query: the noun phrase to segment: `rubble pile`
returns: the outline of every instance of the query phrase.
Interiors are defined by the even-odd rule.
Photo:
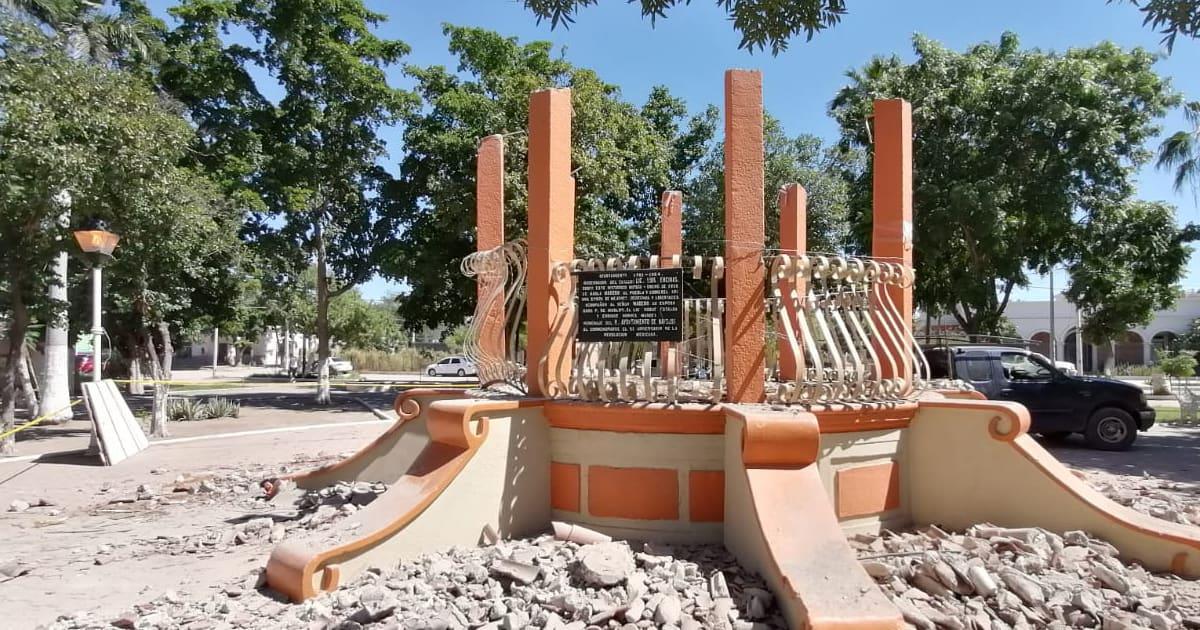
[[[979,524],[958,535],[930,526],[916,532],[854,535],[851,539],[864,568],[900,608],[907,622],[918,629],[989,630],[1036,628],[1101,628],[1105,630],[1136,628],[1200,628],[1200,620],[1181,607],[1169,580],[1152,575],[1136,565],[1127,566],[1117,559],[1117,549],[1078,530],[1058,535],[1039,528],[1002,528]]]
[[[1112,500],[1135,510],[1164,520],[1187,525],[1200,525],[1200,494],[1192,484],[1182,483],[1151,476],[1147,474],[1140,477],[1110,474],[1099,472],[1088,472],[1085,478],[1093,487]]]
[[[701,630],[763,630],[787,627],[761,579],[741,569],[731,555],[719,546],[642,546],[637,552],[624,542],[577,543],[558,540],[549,535],[530,540],[499,541],[490,546],[452,549],[444,553],[427,555],[389,569],[372,569],[347,586],[297,605],[285,604],[265,590],[255,594],[252,589],[261,586],[261,577],[251,576],[244,583],[224,587],[205,599],[187,599],[171,592],[120,616],[101,618],[88,614],[61,617],[51,628],[61,629],[125,627],[138,629],[176,627],[194,630],[222,627],[261,628],[332,628],[354,630],[362,627],[417,630],[456,629],[515,630],[525,628],[584,630],[588,628]]]
[[[373,501],[388,488],[384,483],[340,482],[334,485],[316,490],[302,490],[292,487],[269,497],[257,488],[245,491],[252,499],[246,506],[250,511],[231,524],[208,528],[202,532],[185,536],[160,535],[140,550],[138,555],[166,554],[170,555],[191,554],[213,551],[223,551],[232,546],[260,543],[278,543],[297,531],[325,529],[339,519],[349,515]]]

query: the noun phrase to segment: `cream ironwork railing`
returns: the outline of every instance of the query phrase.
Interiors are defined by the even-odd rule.
[[[822,404],[833,402],[871,402],[899,400],[910,396],[929,379],[929,367],[910,329],[905,326],[888,287],[910,287],[915,279],[912,269],[904,265],[861,258],[796,255],[777,255],[770,260],[770,283],[775,313],[782,329],[781,341],[796,359],[795,378],[779,383],[769,395],[779,403]]]
[[[578,259],[556,265],[553,271],[555,281],[568,283],[570,289],[553,322],[554,337],[563,333],[576,343],[561,344],[553,354],[548,349],[542,354],[537,367],[542,391],[552,398],[571,398],[601,402],[719,402],[724,396],[723,325],[724,299],[719,297],[720,282],[724,275],[724,260],[720,257],[676,256],[664,261],[657,256],[631,256],[626,258]],[[676,268],[682,266],[691,270],[692,287],[705,284],[709,297],[694,296],[683,299],[682,342],[621,341],[583,342],[577,340],[578,326],[575,273],[583,271]],[[561,374],[568,363],[570,378],[565,385],[550,378],[549,374]]]
[[[527,260],[525,242],[518,239],[495,248],[470,254],[463,259],[461,267],[463,275],[476,278],[478,299],[475,314],[470,323],[466,336],[464,354],[475,364],[482,388],[505,385],[525,394],[524,338],[520,334],[525,313]]]
[[[528,356],[545,396],[600,402],[719,402],[725,397],[724,324],[725,299],[720,296],[725,267],[723,257],[678,256],[662,261],[657,255],[563,261],[552,268],[552,281],[567,291],[551,324],[551,338],[565,338],[569,342],[531,349]],[[837,403],[896,401],[907,398],[928,385],[929,366],[891,296],[890,288],[911,286],[915,277],[910,266],[864,258],[775,254],[764,259],[770,293],[765,303],[777,327],[778,350],[795,358],[795,377],[782,380],[773,367],[764,377],[769,401],[784,404],[817,405]],[[682,340],[677,342],[627,341],[578,341],[577,273],[587,271],[680,268],[690,271],[682,306]],[[522,328],[525,312],[526,254],[523,240],[467,256],[462,263],[463,273],[478,280],[479,303],[468,332],[465,353],[475,362],[484,388],[503,384],[524,394],[526,373]],[[570,374],[565,382],[549,375]]]

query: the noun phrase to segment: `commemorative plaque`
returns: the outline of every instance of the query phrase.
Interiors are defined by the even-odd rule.
[[[682,341],[683,269],[679,268],[654,269],[582,271],[577,273],[576,284],[579,324],[577,340],[582,342],[623,341]]]

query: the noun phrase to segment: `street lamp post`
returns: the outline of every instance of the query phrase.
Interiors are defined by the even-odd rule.
[[[102,297],[102,267],[113,260],[112,254],[119,240],[119,236],[106,230],[106,226],[102,221],[94,220],[85,228],[74,232],[74,236],[83,254],[82,258],[91,269],[92,281],[92,311],[93,359],[92,382],[101,382],[101,361],[100,354],[103,334],[101,301]]]

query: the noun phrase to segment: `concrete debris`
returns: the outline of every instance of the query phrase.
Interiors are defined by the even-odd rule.
[[[17,499],[11,502],[8,508],[8,512],[24,512],[30,509],[31,505],[28,501]]]
[[[635,569],[634,558],[628,546],[624,544],[608,542],[588,545],[581,548],[576,555],[576,571],[580,579],[588,585],[606,587],[622,584]]]
[[[270,598],[270,591],[249,589],[261,572],[202,594],[166,593],[116,618],[88,613],[61,616],[49,630],[102,629],[121,623],[125,628],[257,628],[420,629],[557,630],[669,628],[675,630],[725,629],[770,630],[787,626],[762,578],[741,569],[727,551],[719,546],[641,547],[636,551],[623,541],[582,545],[546,535],[535,539],[501,540],[495,544],[471,548],[453,548],[442,553],[425,555],[390,568],[372,568],[344,587],[296,605]],[[588,581],[604,575],[604,585],[586,581],[581,566],[590,566]]]
[[[1107,628],[1179,628],[1185,626],[1185,613],[1162,580],[1135,565],[1127,566],[1118,561],[1115,548],[1082,532],[1069,532],[1062,536],[1037,528],[999,528],[984,524],[956,534],[923,529],[877,536],[861,534],[850,539],[866,570],[898,607],[907,623],[917,628],[928,629]]]

